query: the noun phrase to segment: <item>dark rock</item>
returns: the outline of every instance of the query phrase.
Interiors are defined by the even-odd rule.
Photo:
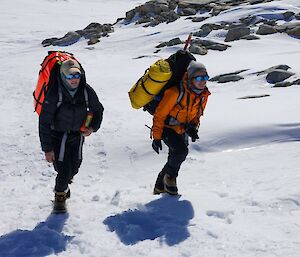
[[[255,74],[257,74],[257,76],[269,73],[277,69],[281,70],[285,70],[286,71],[291,68],[290,66],[286,65],[275,65],[277,66],[273,66],[265,70],[254,73]]]
[[[52,45],[55,46],[66,46],[71,45],[77,42],[81,37],[81,35],[73,31],[69,32],[63,37],[52,42]]]
[[[186,8],[182,9],[179,13],[179,15],[184,16],[189,16],[194,15],[198,12],[194,9],[192,8]]]
[[[193,36],[200,37],[206,37],[212,30],[211,28],[207,27],[203,27],[203,29],[201,29],[198,31],[194,33],[193,32]]]
[[[180,14],[179,16],[175,11],[171,11],[165,14],[162,13],[161,15],[165,17],[167,21],[167,23],[173,22],[180,18]]]
[[[284,82],[279,82],[274,85],[273,87],[287,87],[292,86],[292,83],[290,82],[286,82],[282,81]]]
[[[298,20],[300,20],[300,13],[299,13],[295,15],[295,18]]]
[[[261,39],[257,36],[253,35],[247,35],[242,37],[239,39],[252,40],[256,40]]]
[[[231,41],[238,40],[242,37],[248,35],[250,35],[250,28],[244,27],[240,27],[242,28],[238,28],[230,29],[227,34],[225,40],[225,42],[229,42]]]
[[[207,47],[211,47],[210,46],[218,44],[219,45],[223,45],[229,47],[231,46],[225,44],[219,43],[213,41],[200,39],[195,39],[190,43],[194,44],[193,43]]]
[[[264,25],[268,25],[272,27],[277,26],[277,21],[275,20],[266,20],[262,21]]]
[[[276,29],[273,27],[269,25],[264,24],[260,25],[260,26],[257,32],[255,33],[261,35],[265,35],[277,33]]]
[[[189,47],[189,51],[193,54],[206,55],[208,52],[208,50],[204,47],[194,44],[193,44]]]
[[[45,47],[52,45],[53,43],[54,42],[58,40],[58,38],[54,37],[52,38],[46,39],[41,42],[41,44]]]
[[[294,37],[300,38],[300,26],[296,27],[292,29],[286,31],[287,34]]]
[[[226,25],[227,24],[222,24],[210,23],[206,23],[204,24],[199,28],[202,29],[206,29],[215,30],[224,29]]]
[[[167,43],[165,42],[163,42],[154,47],[157,48],[161,48],[167,46]]]
[[[224,75],[226,76],[221,76],[218,81],[218,83],[222,83],[233,82],[238,81],[245,78],[241,77],[243,76],[235,75]]]
[[[154,18],[152,17],[145,17],[147,16],[143,17],[136,21],[136,24],[141,24],[148,23],[154,20]]]
[[[290,77],[293,75],[294,75],[294,73],[284,70],[277,69],[273,71],[269,73],[268,73],[266,78],[267,82],[273,84],[279,82],[281,82]]]
[[[300,79],[298,79],[294,81],[291,83],[294,85],[300,85]]]
[[[210,17],[192,17],[191,21],[192,19],[192,22],[201,22]]]
[[[100,42],[99,38],[92,38],[94,37],[90,38],[90,39],[87,43],[88,45],[92,45],[97,43]]]
[[[172,46],[180,44],[182,44],[182,40],[181,42],[180,38],[176,37],[178,38],[171,39],[170,41],[166,42],[167,47],[168,46]]]
[[[249,4],[252,5],[259,4],[264,2],[264,0],[250,0]]]
[[[127,11],[126,14],[126,18],[125,19],[129,22],[135,17],[136,13],[134,9],[133,10]]]
[[[222,74],[220,75],[218,75],[208,80],[213,82],[215,81],[219,81],[220,78],[226,76],[236,75],[243,72],[249,70],[247,69],[242,69],[244,70],[239,70],[234,72]]]
[[[262,94],[264,95],[252,95],[236,98],[239,99],[252,99],[259,98],[268,97],[271,95],[267,94]]]
[[[284,18],[285,21],[289,21],[293,19],[291,18],[296,14],[294,12],[288,11],[282,14]]]
[[[209,45],[205,48],[212,50],[223,51],[227,50],[228,46],[223,44],[216,43],[216,44]]]

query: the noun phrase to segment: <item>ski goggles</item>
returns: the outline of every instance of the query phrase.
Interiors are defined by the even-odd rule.
[[[77,74],[70,74],[65,76],[66,78],[66,79],[70,80],[76,78],[74,79],[78,79],[82,76],[81,75],[80,73],[75,73]]]
[[[209,76],[207,75],[203,76],[196,76],[194,77],[195,81],[199,82],[202,81],[208,81],[209,80]]]

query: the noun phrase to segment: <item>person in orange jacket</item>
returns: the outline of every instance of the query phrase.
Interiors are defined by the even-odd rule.
[[[180,87],[173,86],[167,89],[164,94],[162,99],[156,109],[153,118],[152,136],[153,138],[152,147],[159,155],[159,150],[162,150],[162,141],[169,147],[168,160],[159,174],[156,181],[153,194],[167,193],[173,195],[178,195],[178,190],[176,180],[181,165],[184,161],[188,153],[188,136],[194,142],[199,139],[198,130],[200,123],[200,118],[203,114],[210,93],[206,85],[209,78],[206,68],[204,65],[195,61],[191,61],[180,83]]]

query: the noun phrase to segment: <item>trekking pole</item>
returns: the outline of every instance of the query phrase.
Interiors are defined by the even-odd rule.
[[[192,35],[192,33],[190,33],[187,39],[183,50],[186,51],[191,41]]]

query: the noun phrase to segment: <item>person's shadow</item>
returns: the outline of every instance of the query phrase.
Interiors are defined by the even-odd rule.
[[[126,245],[132,245],[144,240],[150,239],[151,240],[158,238],[163,242],[171,246],[182,242],[187,239],[190,235],[188,230],[189,220],[194,217],[194,211],[190,202],[186,200],[179,201],[180,196],[164,196],[161,198],[151,202],[134,210],[128,210],[113,216],[107,217],[103,222],[108,227],[111,232],[115,231],[122,243]]]
[[[8,234],[4,235],[0,237],[0,256],[11,257],[42,257],[47,256],[51,254],[57,254],[63,251],[65,251],[67,244],[73,237],[65,235],[62,232],[65,223],[68,218],[68,214],[61,214],[57,215],[53,214],[50,214],[45,222],[41,222],[32,230],[16,230]]]

